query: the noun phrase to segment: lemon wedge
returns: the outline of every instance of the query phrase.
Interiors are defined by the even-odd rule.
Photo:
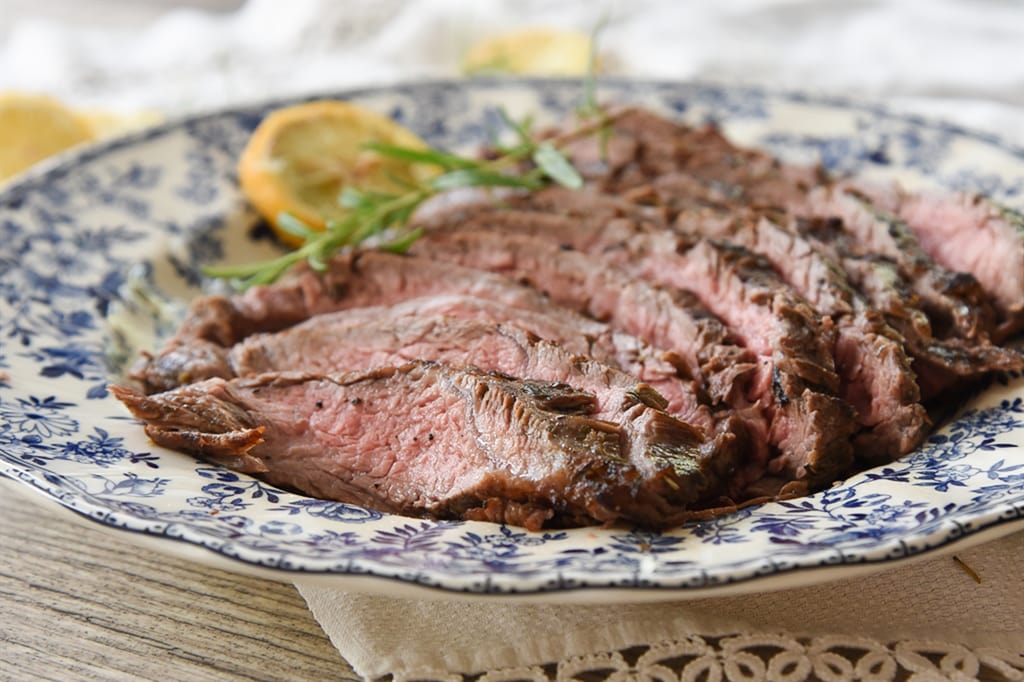
[[[92,131],[76,114],[55,100],[47,96],[9,93],[0,95],[0,183],[10,178],[47,157],[93,139]]]
[[[465,54],[462,65],[463,72],[470,75],[501,73],[525,75],[560,76],[576,76],[585,74],[588,70],[592,42],[590,36],[580,32],[533,28],[501,34],[487,38],[473,45]]]
[[[422,139],[387,117],[347,102],[330,100],[321,100],[283,108],[270,113],[254,131],[239,161],[238,174],[242,191],[253,206],[268,222],[282,241],[293,246],[301,245],[301,239],[278,226],[278,217],[284,212],[290,213],[314,229],[324,230],[328,221],[343,218],[347,211],[337,201],[344,187],[351,187],[362,191],[391,192],[402,191],[402,184],[428,179],[435,171],[432,167],[400,161],[366,149],[367,143],[379,143],[421,150],[430,148]]]

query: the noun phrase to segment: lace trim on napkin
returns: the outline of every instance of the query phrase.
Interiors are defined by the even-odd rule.
[[[722,637],[692,636],[679,640],[574,658],[554,664],[507,669],[470,676],[446,674],[437,677],[427,673],[397,677],[393,682],[411,682],[415,680],[442,680],[446,682],[548,682],[623,682],[631,680],[698,682],[773,680],[779,682],[803,682],[807,680],[883,682],[894,680],[1024,680],[1024,650],[1015,653],[998,647],[970,648],[962,645],[925,640],[905,640],[885,643],[872,639],[853,636],[795,637],[762,634],[752,635],[736,634]]]

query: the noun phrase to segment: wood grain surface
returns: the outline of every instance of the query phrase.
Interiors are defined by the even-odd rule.
[[[0,680],[191,680],[359,680],[326,638],[293,585],[236,575],[169,557],[134,545],[130,539],[74,520],[15,488],[13,483],[0,477]]]

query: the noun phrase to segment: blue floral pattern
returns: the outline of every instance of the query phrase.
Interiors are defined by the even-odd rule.
[[[908,458],[867,471],[811,497],[766,504],[661,534],[625,529],[584,529],[535,533],[499,525],[412,519],[336,502],[306,498],[154,446],[105,389],[139,349],[153,345],[191,296],[217,286],[200,275],[203,263],[266,256],[276,247],[252,233],[253,217],[236,190],[235,158],[271,104],[200,117],[83,150],[74,158],[25,178],[0,195],[0,448],[0,471],[100,523],[198,545],[253,566],[348,576],[364,575],[450,591],[497,594],[551,592],[596,588],[686,590],[744,582],[816,567],[886,562],[925,551],[987,528],[1008,528],[1024,519],[1024,379],[1007,377],[972,399],[963,412]],[[1018,209],[1024,187],[1024,153],[986,137],[841,101],[710,85],[613,81],[603,84],[605,96],[653,107],[695,123],[713,120],[742,142],[762,145],[788,158],[817,160],[834,170],[984,192]],[[467,149],[486,141],[500,106],[550,122],[568,114],[580,99],[578,82],[482,81],[415,85],[341,94],[390,115],[442,148]],[[370,589],[382,583],[339,582],[351,589]],[[984,169],[971,164],[974,157],[987,159]]]

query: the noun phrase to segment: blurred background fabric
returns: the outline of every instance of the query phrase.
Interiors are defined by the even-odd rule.
[[[1020,0],[680,0],[480,0],[180,0],[0,0],[0,90],[42,91],[81,107],[101,106],[118,110],[157,109],[170,116],[213,109],[227,104],[430,77],[457,77],[462,56],[476,40],[516,28],[542,26],[590,32],[603,18],[608,22],[599,42],[606,74],[760,84],[775,88],[809,90],[883,102],[892,109],[941,118],[1024,142],[1024,11]]]

